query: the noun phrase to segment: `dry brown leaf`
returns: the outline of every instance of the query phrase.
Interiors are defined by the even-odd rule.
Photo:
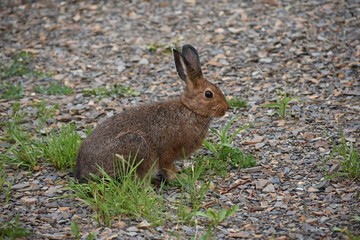
[[[230,232],[229,237],[234,238],[248,238],[250,237],[250,233],[248,232],[240,231],[242,232],[231,233]]]
[[[78,22],[81,18],[80,12],[77,12],[73,18],[72,18],[74,22]]]

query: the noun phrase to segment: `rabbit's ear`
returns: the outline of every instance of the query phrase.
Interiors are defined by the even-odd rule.
[[[193,46],[186,44],[188,45],[184,45],[182,49],[182,53],[181,53],[175,49],[173,49],[174,60],[175,62],[177,72],[181,79],[186,82],[190,81],[194,83],[197,78],[202,77],[202,73],[200,63],[199,56],[196,50]]]
[[[173,48],[173,52],[174,60],[177,72],[179,76],[182,80],[186,82],[187,81],[187,77],[185,72],[184,69],[185,68],[186,70],[185,64],[183,60],[183,57],[180,52]]]
[[[182,51],[183,58],[184,58],[187,60],[183,62],[185,62],[187,74],[190,79],[190,80],[194,80],[200,77],[202,77],[202,73],[199,56],[197,50],[191,45],[187,44],[183,46]]]

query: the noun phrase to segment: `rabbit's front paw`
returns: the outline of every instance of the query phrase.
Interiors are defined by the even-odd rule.
[[[176,178],[176,171],[172,170],[165,169],[165,171],[164,169],[166,181],[168,181],[172,180]]]
[[[176,178],[176,172],[171,170],[165,169],[163,169],[159,171],[156,175],[155,179],[152,179],[156,182],[167,182]]]

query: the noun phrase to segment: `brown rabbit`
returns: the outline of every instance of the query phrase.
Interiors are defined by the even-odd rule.
[[[153,168],[152,175],[167,181],[176,178],[175,161],[188,156],[200,147],[207,134],[210,122],[215,117],[222,117],[229,106],[221,90],[203,77],[198,54],[195,48],[190,45],[184,45],[181,53],[173,48],[173,54],[177,72],[180,77],[186,84],[184,91],[179,98],[135,107],[113,116],[103,122],[83,141],[78,154],[75,169],[75,177],[81,181],[87,180],[90,173],[99,174],[99,166],[103,168],[105,172],[112,176],[116,176],[119,172],[115,168],[115,155],[120,155],[127,159],[134,159],[135,164],[141,162],[138,166],[136,172],[139,177],[144,177]],[[135,159],[131,157],[136,155]]]

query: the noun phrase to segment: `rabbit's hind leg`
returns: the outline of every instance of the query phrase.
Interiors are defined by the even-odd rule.
[[[150,147],[146,140],[143,133],[139,131],[140,132],[127,132],[117,135],[117,141],[116,148],[114,152],[119,155],[122,155],[126,160],[131,161],[129,165],[137,166],[136,172],[138,177],[141,178],[145,177],[147,174],[152,175],[149,171],[155,171],[157,167],[154,162]]]
[[[175,165],[173,158],[174,158],[173,155],[175,154],[167,154],[164,156],[162,156],[164,160],[160,161],[160,167],[159,165],[160,170],[159,174],[160,174],[162,178],[166,181],[169,181],[175,179],[177,174],[178,170]]]

